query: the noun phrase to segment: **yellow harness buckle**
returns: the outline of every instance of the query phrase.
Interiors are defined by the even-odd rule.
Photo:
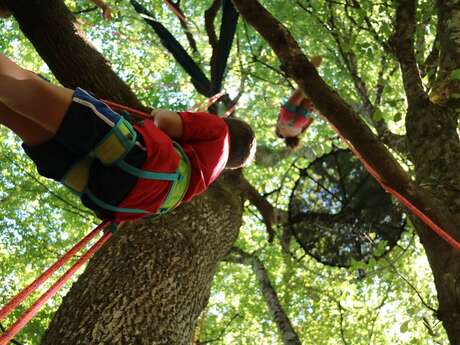
[[[66,186],[78,194],[82,194],[85,189],[88,181],[90,168],[93,160],[89,157],[85,157],[74,164],[68,171],[64,177],[61,182]]]
[[[110,165],[125,157],[135,144],[137,138],[137,134],[130,123],[122,117],[116,125],[98,144],[93,151],[94,156],[98,158],[104,165]]]

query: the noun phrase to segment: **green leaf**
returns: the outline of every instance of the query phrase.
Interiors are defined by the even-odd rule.
[[[393,121],[397,122],[401,121],[402,117],[402,115],[399,111],[398,114],[397,112],[393,118]]]
[[[410,320],[407,320],[403,323],[402,323],[400,327],[400,331],[401,333],[405,333],[409,331],[409,324]]]
[[[382,111],[381,110],[377,108],[373,114],[372,115],[372,119],[375,121],[379,121],[383,119],[383,115],[384,115]]]
[[[450,77],[451,80],[460,80],[460,69],[456,69],[452,71]]]

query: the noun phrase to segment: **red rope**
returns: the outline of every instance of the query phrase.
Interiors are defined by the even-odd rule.
[[[140,118],[145,119],[150,119],[153,117],[147,113],[141,111],[136,109],[134,109],[118,103],[103,99],[100,99],[105,103],[111,107],[116,110],[126,111]],[[222,91],[218,93],[198,104],[192,107],[189,111],[195,111],[202,107],[206,103],[206,110],[215,103],[226,94]],[[227,116],[235,110],[236,105],[235,105],[226,112]]]
[[[152,117],[148,114],[146,113],[123,105],[111,101],[105,100],[103,99],[102,101],[111,107],[115,109],[126,111],[138,117],[144,119],[148,119]]]
[[[192,111],[196,111],[200,108],[205,104],[207,103],[206,108],[206,110],[219,100],[220,98],[224,96],[225,92],[223,91],[222,91],[218,93],[200,103],[194,106],[189,110]]]
[[[456,250],[460,251],[460,243],[455,239],[451,236],[443,229],[431,220],[432,219],[422,211],[409,200],[393,188],[386,183],[378,173],[361,155],[358,151],[341,133],[333,124],[329,122],[338,134],[349,147],[354,154],[361,162],[366,169],[376,180],[380,184],[384,190],[392,195],[411,211],[415,215],[427,225],[431,229],[439,236],[447,242],[451,246]]]
[[[112,232],[107,232],[66,272],[24,313],[20,317],[0,338],[0,345],[7,345],[10,340],[37,314],[40,309],[49,299],[55,295],[58,291],[72,276],[80,267],[84,264],[108,241],[112,235]]]
[[[44,282],[50,278],[52,274],[65,264],[92,239],[102,230],[107,227],[108,223],[109,222],[105,221],[95,228],[78,243],[66,253],[57,261],[28,286],[22,290],[22,291],[0,310],[0,322],[4,319],[21,303],[32,293],[41,286]]]
[[[185,23],[187,22],[187,20],[185,16],[175,7],[171,0],[164,0],[165,2],[168,6],[174,13],[179,19]]]

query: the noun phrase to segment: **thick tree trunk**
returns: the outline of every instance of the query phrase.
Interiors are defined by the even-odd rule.
[[[401,66],[408,104],[406,119],[406,126],[408,147],[414,163],[417,184],[426,188],[438,210],[442,210],[446,219],[457,226],[456,232],[450,232],[458,237],[460,220],[460,179],[458,175],[460,168],[460,143],[457,131],[457,115],[455,109],[450,107],[448,99],[453,90],[458,90],[460,84],[449,77],[452,70],[460,67],[459,58],[460,41],[458,37],[459,23],[456,19],[460,13],[458,9],[459,1],[438,1],[439,20],[437,33],[440,41],[441,62],[435,99],[439,104],[434,104],[424,92],[415,59],[413,43],[416,24],[416,0],[404,0],[398,4],[396,20],[396,32],[393,40],[396,53]],[[460,344],[460,291],[459,287],[460,269],[460,253],[449,246],[417,220],[415,224],[427,254],[434,277],[439,299],[438,317],[442,321],[452,344]]]
[[[205,196],[196,198],[192,203],[183,205],[180,209],[154,222],[144,221],[134,222],[120,228],[111,241],[96,256],[65,298],[43,339],[42,345],[70,344],[74,345],[157,344],[172,345],[190,344],[194,331],[196,320],[207,303],[212,279],[218,263],[225,255],[235,240],[241,222],[242,200],[224,187],[223,181],[206,192]]]
[[[433,100],[441,104],[434,104],[427,100],[420,104],[412,104],[410,99],[406,121],[408,144],[415,166],[416,179],[418,183],[427,187],[441,209],[446,210],[446,217],[450,217],[452,222],[459,228],[460,220],[460,180],[458,173],[460,169],[460,143],[457,131],[458,119],[457,107],[459,102],[451,96],[459,91],[460,81],[451,79],[450,75],[453,70],[460,68],[460,23],[457,19],[460,14],[459,6],[460,0],[453,1],[437,1],[438,11],[438,34],[440,46],[440,65]],[[426,251],[433,273],[438,294],[439,306],[438,315],[446,330],[451,344],[460,344],[460,253],[448,246],[418,222],[417,228]]]
[[[212,278],[218,263],[230,249],[236,239],[242,218],[243,202],[241,193],[232,186],[238,183],[238,173],[223,175],[208,192],[156,221],[142,220],[124,225],[89,264],[85,272],[74,285],[58,311],[42,341],[44,345],[71,344],[97,345],[104,344],[189,344],[192,337],[195,322],[208,300]],[[82,86],[103,97],[118,100],[134,107],[141,107],[133,93],[111,70],[102,56],[79,36],[71,15],[62,0],[9,0],[7,1],[24,32],[61,82],[68,87]]]

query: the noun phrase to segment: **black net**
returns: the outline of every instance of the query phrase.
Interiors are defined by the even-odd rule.
[[[336,150],[315,160],[306,169],[300,169],[300,176],[295,185],[290,198],[289,213],[289,222],[290,230],[306,253],[312,256],[322,263],[335,266],[347,267],[351,265],[352,260],[367,262],[372,257],[378,258],[390,250],[398,241],[405,225],[405,219],[400,208],[394,204],[390,195],[386,193],[349,150]]]

